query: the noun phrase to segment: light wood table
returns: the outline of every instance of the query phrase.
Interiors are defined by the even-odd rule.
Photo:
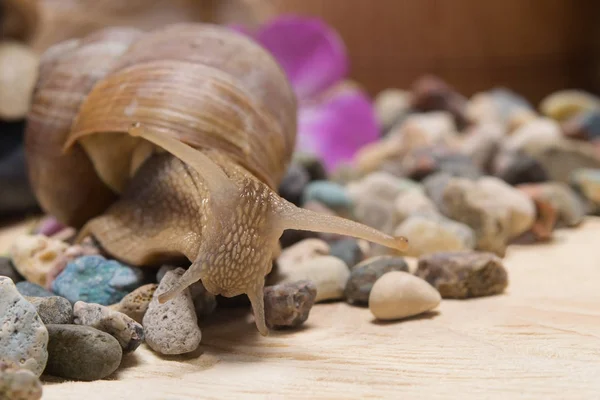
[[[510,247],[505,262],[509,272],[509,287],[504,295],[465,301],[444,300],[436,313],[398,323],[376,324],[367,309],[352,307],[343,303],[315,305],[305,327],[297,332],[274,332],[266,339],[258,335],[250,316],[233,311],[215,320],[203,322],[202,346],[194,354],[164,358],[155,355],[144,345],[133,354],[125,357],[121,368],[111,379],[93,382],[62,382],[46,380],[43,399],[148,399],[173,400],[177,399],[316,398],[343,399],[358,398],[421,399],[447,398],[474,399],[600,399],[600,219],[590,219],[578,229],[558,231],[553,244]],[[0,233],[0,252],[19,228],[13,227]]]

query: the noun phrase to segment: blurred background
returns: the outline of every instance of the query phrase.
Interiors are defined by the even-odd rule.
[[[292,14],[319,18],[338,33],[346,48],[349,64],[349,79],[359,84],[372,99],[387,88],[408,89],[419,78],[426,74],[437,75],[465,97],[497,87],[509,88],[535,105],[546,96],[560,89],[580,89],[596,94],[600,92],[600,0],[507,0],[497,1],[461,0],[130,0],[0,0],[0,37],[3,43],[18,42],[39,56],[51,46],[65,40],[83,37],[106,26],[130,26],[149,30],[176,22],[202,21],[227,25],[240,24],[250,29],[257,28],[280,15]],[[11,112],[0,116],[2,139],[0,152],[0,214],[34,203],[25,184],[26,173],[23,168],[23,154],[12,151],[21,142],[26,110],[18,108],[19,99],[25,104],[35,82],[19,78],[30,55],[22,54],[6,56],[7,52],[0,54],[0,74],[4,86],[0,86],[0,108],[4,104]],[[18,89],[25,93],[19,98]]]
[[[128,24],[143,28],[153,28],[176,21],[197,20],[226,24],[237,23],[256,26],[280,14],[295,14],[319,17],[338,31],[346,45],[351,63],[351,77],[362,84],[373,95],[387,87],[406,87],[423,73],[433,73],[444,79],[467,96],[491,86],[504,85],[518,92],[533,102],[558,89],[569,87],[583,88],[595,92],[600,91],[600,2],[592,0],[513,0],[494,1],[462,0],[445,1],[435,0],[171,0],[106,0],[102,1],[76,0],[4,0],[5,7],[37,9],[37,21],[30,17],[29,25],[37,25],[37,31],[32,34],[32,46],[41,50],[53,43],[69,38],[82,36],[103,26]]]

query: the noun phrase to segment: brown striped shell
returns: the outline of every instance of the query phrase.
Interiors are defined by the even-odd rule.
[[[293,92],[282,71],[269,54],[251,40],[224,27],[198,24],[177,24],[145,34],[134,29],[108,28],[80,40],[70,40],[50,48],[41,60],[40,74],[28,120],[26,139],[31,180],[42,207],[66,223],[79,227],[92,217],[101,213],[114,199],[123,187],[110,189],[98,176],[89,157],[80,144],[74,142],[88,136],[98,142],[105,134],[112,152],[133,140],[125,134],[133,123],[140,122],[165,132],[196,148],[219,149],[274,189],[280,180],[292,155],[296,125],[296,106]],[[129,150],[118,155],[121,160],[132,158],[133,149],[131,145]],[[67,142],[74,143],[68,154],[63,154],[63,148]]]

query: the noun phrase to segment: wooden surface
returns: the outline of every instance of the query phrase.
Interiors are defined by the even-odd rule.
[[[509,272],[510,283],[505,295],[466,301],[444,300],[437,311],[420,318],[389,324],[375,323],[368,310],[349,306],[343,303],[315,305],[305,327],[297,332],[274,333],[266,339],[258,335],[250,316],[232,311],[218,320],[202,322],[203,333],[202,346],[192,355],[161,358],[144,347],[124,358],[121,369],[109,380],[90,382],[60,382],[46,379],[43,399],[153,399],[160,400],[268,398],[319,398],[338,399],[361,398],[418,399],[448,398],[475,399],[600,399],[600,219],[591,219],[578,229],[557,232],[554,244],[510,247],[505,262]],[[0,232],[0,253],[18,230]]]

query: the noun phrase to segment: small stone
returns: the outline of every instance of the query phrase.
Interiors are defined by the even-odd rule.
[[[162,265],[158,270],[156,275],[156,279],[157,283],[161,283],[160,282],[163,278],[167,272],[178,268],[177,266],[171,265]]]
[[[523,151],[527,153],[540,146],[559,141],[563,138],[562,132],[560,126],[556,121],[546,118],[538,118],[523,125],[517,129],[510,135],[506,136],[501,146],[503,152],[514,152]]]
[[[73,320],[73,311],[71,303],[65,298],[58,296],[53,296],[49,297],[25,297],[27,301],[34,305],[39,316],[44,324],[72,324]]]
[[[352,207],[352,202],[345,189],[342,185],[329,181],[320,180],[322,181],[311,181],[305,188],[302,201],[303,204],[312,201],[318,201],[337,213],[344,214],[350,211]]]
[[[544,182],[549,179],[548,173],[538,161],[529,155],[521,152],[510,153],[510,156],[505,156],[505,161],[500,170],[495,171],[495,175],[502,179],[511,185],[517,185],[525,183],[533,183]]]
[[[402,193],[395,199],[394,206],[396,214],[396,218],[398,222],[402,222],[409,217],[416,214],[423,215],[438,215],[439,211],[433,201],[426,195],[422,189],[415,189],[413,190],[409,190]]]
[[[419,113],[412,114],[397,128],[392,131],[386,139],[393,144],[394,140],[399,140],[399,150],[396,150],[396,154],[408,153],[422,147],[430,147],[434,146],[445,147],[452,147],[458,143],[458,134],[451,114],[443,111],[437,111],[433,112]],[[387,145],[391,150],[395,147]]]
[[[0,399],[7,400],[37,400],[41,399],[43,391],[41,382],[37,376],[29,370],[19,368],[15,365],[17,364],[0,362]]]
[[[407,272],[397,271],[393,271],[384,274],[374,283],[368,301],[369,308],[372,314],[379,320],[395,320],[402,319],[418,315],[431,310],[437,307],[441,301],[440,293],[433,288],[429,283]]]
[[[51,292],[36,284],[26,281],[21,281],[16,284],[17,289],[22,296],[37,297],[51,297],[56,295]]]
[[[0,160],[0,188],[10,188],[10,190],[0,190],[0,214],[10,216],[21,215],[33,212],[38,212],[39,208],[36,197],[28,180],[26,156],[22,139],[23,122],[19,121],[11,123],[3,122],[0,117],[0,130],[3,132],[0,136],[0,147],[1,151]],[[17,146],[10,148],[4,147],[7,135],[7,130],[10,131],[15,128],[19,130],[18,135],[15,135],[20,142]]]
[[[374,196],[369,198],[364,198],[356,203],[353,211],[356,220],[361,223],[376,229],[384,233],[391,234],[396,226],[396,214],[393,202],[387,201]]]
[[[122,313],[128,316],[137,322],[141,323],[155,292],[158,287],[158,284],[147,284],[138,288],[124,297],[119,303],[110,306],[111,309]]]
[[[158,296],[173,287],[185,272],[183,267],[167,272],[154,293],[152,300],[143,319],[143,324],[146,343],[156,352],[169,355],[193,352],[199,345],[201,340],[201,332],[198,326],[198,321],[189,289],[185,289],[171,300],[162,304],[158,302]]]
[[[306,153],[298,151],[293,153],[293,161],[298,163],[303,166],[306,172],[308,173],[310,181],[326,180],[328,179],[327,172],[322,161],[318,157],[313,154]]]
[[[48,332],[36,311],[35,307],[22,297],[11,280],[5,277],[0,277],[0,362],[14,363],[21,367],[29,370],[39,377],[44,369],[48,358]]]
[[[265,316],[266,323],[269,328],[297,327],[302,324],[308,319],[310,310],[315,302],[317,292],[317,288],[312,282],[304,280],[304,281],[293,282],[265,287],[264,292]]]
[[[423,180],[422,184],[426,195],[432,200],[436,207],[441,213],[446,214],[444,199],[444,193],[448,184],[453,178],[450,174],[443,172],[439,172],[428,176],[428,177]]]
[[[284,249],[289,247],[303,240],[313,238],[318,238],[320,233],[311,231],[290,229],[285,229],[279,240],[281,248]],[[303,207],[306,208],[306,205]]]
[[[581,194],[594,206],[595,212],[600,208],[600,169],[580,169],[573,171],[571,180],[574,187],[576,187]]]
[[[558,211],[558,225],[570,227],[578,226],[582,222],[585,215],[585,209],[584,204],[575,192],[566,184],[558,182],[546,182],[548,183],[521,185],[517,186],[518,189],[523,191],[532,198],[538,198],[548,202]]]
[[[45,286],[48,271],[53,268],[59,256],[67,250],[68,245],[64,242],[46,237],[42,235],[21,235],[15,240],[10,250],[11,259],[15,268],[29,281],[37,284],[41,286]]]
[[[295,265],[307,260],[330,254],[330,247],[328,243],[320,239],[306,239],[298,243],[283,250],[277,260],[277,264],[282,267],[286,268],[286,267]]]
[[[444,172],[452,176],[476,179],[482,175],[482,171],[477,168],[470,157],[461,153],[457,150],[441,146],[429,146],[415,149],[407,153],[403,159],[400,168],[397,173],[408,177],[415,180],[422,180],[428,176],[437,172]]]
[[[507,125],[514,116],[524,111],[533,112],[533,107],[523,97],[508,89],[504,88],[496,88],[489,91],[478,93],[471,97],[467,105],[467,115],[473,122],[478,123],[492,122]]]
[[[298,163],[292,163],[286,173],[279,186],[279,192],[280,196],[294,204],[300,206],[304,190],[306,186],[310,181],[310,177],[308,173],[302,165]]]
[[[350,276],[346,284],[344,293],[347,301],[352,304],[367,305],[369,297],[373,284],[384,274],[391,271],[403,271],[408,272],[408,266],[404,258],[386,255],[369,258],[352,268]]]
[[[539,241],[545,241],[551,239],[558,217],[558,211],[554,205],[551,202],[537,194],[537,192],[533,190],[522,190],[520,186],[517,186],[517,189],[521,190],[532,199],[536,208],[536,219],[530,231],[533,236],[534,242]]]
[[[374,107],[377,119],[378,120],[384,134],[394,125],[402,121],[410,111],[411,103],[411,93],[403,90],[388,88],[378,93],[374,100]]]
[[[353,238],[344,238],[331,243],[330,248],[330,255],[338,258],[344,261],[349,268],[353,267],[363,259],[365,255],[364,251],[357,240]]]
[[[351,198],[353,202],[357,202],[363,199],[368,198],[376,197],[386,201],[392,202],[399,194],[411,189],[420,187],[419,183],[405,178],[399,178],[387,172],[381,171],[377,171],[367,175],[363,178],[359,180],[351,182],[346,186],[347,193]]]
[[[99,304],[87,303],[80,301],[75,303],[73,310],[74,316],[74,323],[77,325],[89,326],[109,334],[119,341],[124,353],[129,353],[135,351],[144,340],[144,331],[142,325],[137,322],[126,315]]]
[[[14,283],[18,283],[24,279],[13,266],[10,257],[0,257],[0,276],[5,276],[11,279]]]
[[[509,237],[512,238],[518,236],[532,227],[535,219],[535,206],[533,202],[528,196],[497,178],[489,176],[485,176],[477,181],[478,186],[492,197],[497,198],[503,205],[509,209],[510,217]]]
[[[463,299],[501,294],[508,285],[508,275],[500,258],[490,252],[445,252],[424,256],[419,259],[416,276],[424,279],[436,288],[443,298]]]
[[[317,291],[315,302],[319,302],[327,300],[337,300],[343,298],[345,285],[350,273],[349,269],[342,259],[331,256],[320,256],[311,259],[307,259],[297,264],[289,264],[279,265],[278,272],[278,278],[276,283],[280,284],[285,283],[291,283],[299,281],[308,280],[315,284]]]
[[[402,222],[394,232],[394,236],[404,236],[410,238],[410,245],[406,253],[407,256],[412,256],[417,257],[421,255],[441,251],[449,251],[470,250],[474,248],[476,243],[474,231],[467,225],[449,219],[440,215],[420,215],[416,214],[409,217]]]
[[[107,377],[117,370],[122,358],[122,349],[117,340],[109,334],[88,326],[72,325],[51,325],[47,326],[50,338],[48,346],[49,357],[47,367],[43,374],[75,380],[90,381],[99,380]]]
[[[473,165],[482,171],[490,171],[492,162],[500,147],[501,140],[505,135],[505,129],[502,124],[491,122],[485,122],[471,127],[466,131],[460,146],[460,153],[472,160]]]
[[[140,269],[127,266],[115,260],[109,260],[99,255],[81,257],[69,263],[65,269],[52,284],[52,291],[66,298],[73,303],[81,301],[106,305],[117,303],[126,295],[143,284],[143,275]]]
[[[600,109],[597,109],[577,114],[566,121],[562,126],[563,131],[566,136],[570,138],[591,141],[600,139]]]
[[[569,89],[555,92],[545,97],[540,103],[540,110],[545,115],[559,121],[563,121],[582,112],[600,109],[600,98],[585,91]]]
[[[422,111],[433,111],[442,110],[451,113],[454,118],[457,125],[461,129],[466,126],[469,122],[467,114],[467,100],[463,95],[456,91],[439,78],[431,75],[426,75],[417,80],[412,86],[412,108]]]

